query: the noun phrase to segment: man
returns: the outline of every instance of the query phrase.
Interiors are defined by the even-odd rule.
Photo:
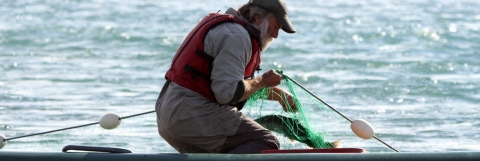
[[[248,97],[258,90],[264,88],[272,88],[272,92],[268,99],[277,100],[287,112],[287,104],[294,104],[292,97],[289,93],[277,87],[283,78],[272,70],[268,71],[259,77],[253,78],[254,72],[260,70],[260,55],[278,35],[280,29],[288,33],[295,33],[295,29],[289,21],[285,4],[282,0],[251,0],[246,4],[240,6],[237,11],[230,8],[223,14],[210,14],[205,18],[192,30],[178,50],[166,75],[167,80],[160,94],[156,104],[157,122],[159,133],[171,146],[181,153],[259,153],[263,150],[279,149],[279,142],[272,133],[248,117],[242,114],[240,110]],[[291,110],[295,111],[296,106],[292,106]],[[289,101],[284,103],[285,98]]]

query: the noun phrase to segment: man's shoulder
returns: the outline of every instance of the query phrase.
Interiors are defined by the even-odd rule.
[[[237,23],[231,22],[226,22],[221,24],[220,24],[209,31],[209,33],[220,36],[223,35],[229,35],[242,36],[249,37],[247,30],[241,25]]]

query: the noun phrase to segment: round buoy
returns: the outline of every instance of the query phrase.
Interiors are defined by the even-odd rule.
[[[121,122],[120,118],[121,118],[118,114],[114,113],[109,113],[105,115],[100,119],[99,123],[101,127],[108,130],[116,128]]]
[[[373,127],[366,121],[362,119],[356,119],[352,121],[351,126],[352,131],[359,137],[365,139],[372,139],[375,134]]]
[[[4,135],[0,134],[0,149],[2,149],[7,143],[7,141],[5,141],[6,137]]]

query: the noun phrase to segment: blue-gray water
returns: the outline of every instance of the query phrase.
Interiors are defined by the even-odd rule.
[[[348,117],[368,120],[376,128],[377,136],[400,151],[417,152],[480,151],[480,122],[477,114],[480,109],[480,2],[473,0],[414,0],[391,1],[373,0],[338,1],[310,0],[286,0],[291,20],[298,32],[294,34],[280,33],[279,37],[263,54],[262,69],[280,69]],[[177,48],[194,25],[209,12],[224,11],[230,6],[235,8],[248,0],[150,1],[125,1],[121,0],[89,1],[60,0],[54,1],[21,0],[3,2],[0,7],[0,133],[9,138],[98,121],[105,113],[114,112],[124,116],[153,110],[155,101],[164,82],[164,75]],[[95,126],[9,141],[2,151],[60,151],[64,145],[72,144],[121,147],[137,152],[157,153],[162,152],[175,152],[157,133],[154,113],[124,120],[118,129],[107,131]],[[344,146],[364,148],[381,145],[372,140],[364,147],[358,147],[365,141],[359,138],[354,138],[345,142]],[[348,126],[337,128],[351,133]]]

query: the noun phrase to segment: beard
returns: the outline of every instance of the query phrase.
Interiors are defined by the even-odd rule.
[[[261,50],[264,51],[268,48],[271,43],[273,43],[274,39],[274,37],[268,34],[268,25],[269,27],[268,19],[265,19],[260,25],[256,25],[256,26],[261,32],[260,39],[261,37]]]

